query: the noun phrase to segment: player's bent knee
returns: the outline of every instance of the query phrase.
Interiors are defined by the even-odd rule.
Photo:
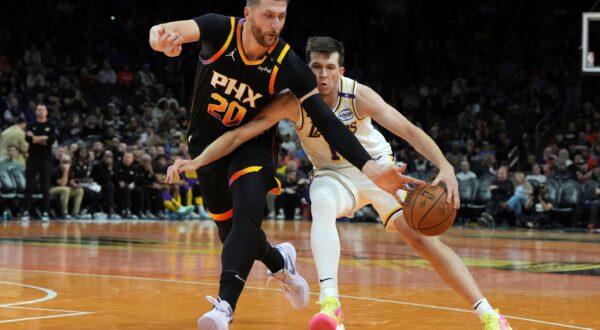
[[[406,243],[406,244],[417,251],[427,250],[434,247],[439,241],[438,237],[432,236],[426,236],[419,233],[413,229],[408,226],[403,216],[396,218],[394,224],[398,232]]]

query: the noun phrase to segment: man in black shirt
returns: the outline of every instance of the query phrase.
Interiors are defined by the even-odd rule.
[[[140,172],[137,165],[133,164],[133,153],[125,151],[122,156],[122,160],[116,170],[116,176],[118,185],[117,194],[121,210],[121,215],[125,218],[136,219],[141,216],[143,199],[143,192],[141,188],[135,185]],[[132,201],[136,203],[132,207]]]
[[[106,213],[110,219],[119,220],[122,218],[114,212],[115,196],[115,189],[116,179],[114,167],[113,154],[112,152],[108,150],[103,153],[102,159],[97,162],[93,167],[91,172],[91,176],[95,182],[99,184],[102,187],[101,192]]]
[[[31,205],[32,192],[36,189],[39,182],[39,188],[43,196],[41,203],[42,221],[49,221],[49,201],[50,175],[52,160],[52,146],[56,137],[55,127],[47,121],[48,111],[45,105],[38,104],[35,111],[36,117],[36,122],[29,127],[26,133],[26,139],[29,144],[29,155],[26,164],[26,186],[23,209],[22,220],[29,221],[30,217],[29,213]],[[39,181],[35,177],[39,176]]]
[[[243,18],[209,14],[189,20],[155,25],[150,31],[150,46],[170,57],[180,56],[183,43],[199,42],[200,51],[192,102],[188,135],[191,156],[195,158],[213,141],[225,132],[248,122],[282,90],[289,89],[295,94],[319,130],[338,152],[387,192],[394,194],[410,179],[403,177],[395,167],[382,168],[375,163],[357,140],[332,113],[319,94],[314,76],[311,71],[279,36],[285,21],[287,10],[287,0],[247,0]],[[287,242],[272,248],[261,228],[266,192],[279,187],[274,175],[277,155],[274,128],[241,146],[231,155],[198,170],[198,180],[207,210],[216,222],[223,245],[219,299],[207,297],[216,307],[198,320],[200,328],[227,330],[233,318],[233,311],[254,261],[261,260],[269,270],[269,275],[280,285],[295,308],[304,308],[308,305],[309,290],[305,280],[297,273],[295,265],[295,248]],[[184,159],[172,165],[177,168],[186,163]]]

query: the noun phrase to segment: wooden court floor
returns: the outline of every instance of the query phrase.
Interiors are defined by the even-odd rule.
[[[176,222],[53,222],[48,224],[7,221],[0,224],[0,329],[196,329],[196,319],[210,308],[203,296],[216,294],[220,264],[220,245],[214,226],[210,221]],[[486,231],[454,228],[442,239],[460,255],[470,268],[489,300],[507,316],[514,329],[600,329],[600,235],[525,231]],[[393,234],[385,233],[377,224],[339,224],[343,244],[340,280],[347,329],[480,329],[478,321],[468,305],[442,283],[429,266]],[[308,320],[319,308],[312,302],[307,310],[296,311],[290,307],[280,291],[265,286],[266,268],[256,263],[239,304],[232,329],[308,329]],[[296,244],[299,254],[298,268],[310,283],[313,302],[317,301],[318,283],[310,251],[309,222],[266,222],[264,227],[272,243],[290,241]]]

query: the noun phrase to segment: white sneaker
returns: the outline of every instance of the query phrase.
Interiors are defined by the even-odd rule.
[[[21,217],[21,221],[26,222],[28,222],[30,219],[30,215],[28,211],[27,211],[23,212],[23,213]]]
[[[269,277],[269,281],[274,281],[281,287],[292,306],[296,309],[307,308],[309,301],[309,288],[307,282],[297,271],[295,263],[296,261],[296,251],[294,246],[290,243],[285,242],[274,247],[283,255],[284,261],[284,268],[281,270],[275,273],[268,272]]]
[[[49,222],[50,218],[49,220],[49,216],[47,212],[43,212],[42,216],[41,217],[41,221],[44,222]]]
[[[216,299],[210,296],[206,296],[207,300],[214,305],[213,309],[205,314],[199,318],[198,323],[198,328],[201,330],[228,330],[230,325],[233,320],[233,311],[230,305],[227,301],[220,300],[220,298]]]

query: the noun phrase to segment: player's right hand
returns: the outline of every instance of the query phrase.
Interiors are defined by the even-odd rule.
[[[154,50],[162,52],[169,57],[173,57],[177,56],[181,53],[183,41],[183,37],[179,33],[172,31],[167,31],[164,26],[165,25],[160,24],[155,26],[151,28],[150,33],[150,45]]]
[[[408,176],[402,174],[406,168],[406,164],[401,167],[393,166],[382,166],[372,161],[368,161],[363,168],[363,173],[369,177],[376,185],[396,198],[400,204],[402,202],[400,196],[397,194],[398,190],[407,190],[407,184],[420,185],[426,184],[424,181]]]
[[[166,32],[164,27],[162,24],[154,26],[150,29],[149,42],[153,50],[161,52],[164,50],[164,40],[162,44],[161,44],[160,40],[162,39],[161,38],[165,33]]]

